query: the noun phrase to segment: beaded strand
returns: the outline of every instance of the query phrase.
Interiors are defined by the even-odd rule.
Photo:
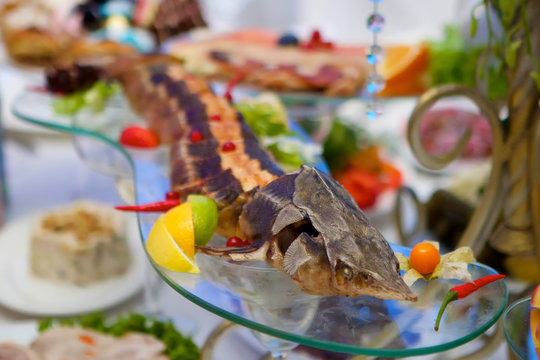
[[[377,65],[383,60],[385,53],[384,49],[378,44],[377,37],[379,32],[382,31],[385,21],[384,17],[378,12],[378,5],[383,0],[370,0],[373,4],[373,13],[367,18],[367,29],[372,32],[373,38],[372,45],[367,50],[366,54],[368,63],[372,65],[372,71],[368,76],[366,82],[366,89],[371,98],[367,106],[367,115],[370,120],[373,120],[382,114],[382,106],[377,99],[376,94],[383,90],[385,86],[385,80],[377,71]]]

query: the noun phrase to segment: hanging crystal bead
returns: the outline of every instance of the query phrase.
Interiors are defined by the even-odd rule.
[[[373,13],[368,17],[367,22],[367,27],[371,32],[376,33],[380,32],[382,29],[385,22],[385,21],[384,17],[380,14],[376,13]]]
[[[375,99],[373,99],[367,103],[367,111],[366,113],[369,120],[374,120],[383,113],[383,107],[381,103]]]
[[[375,72],[368,75],[366,83],[366,89],[368,93],[375,94],[380,92],[385,86],[385,81],[383,77],[379,74]]]
[[[368,63],[373,65],[378,64],[383,60],[385,55],[385,51],[384,48],[378,45],[371,45],[367,50],[367,54],[366,52]]]

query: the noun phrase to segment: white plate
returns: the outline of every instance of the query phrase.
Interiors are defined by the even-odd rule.
[[[142,288],[144,277],[144,257],[136,221],[127,221],[127,236],[132,255],[131,266],[124,275],[86,286],[79,286],[57,283],[37,278],[31,272],[29,268],[29,243],[31,231],[40,214],[36,214],[11,221],[0,233],[0,304],[12,310],[22,313],[37,316],[58,316],[77,315],[104,309],[116,305],[132,296]]]
[[[25,346],[29,346],[34,339],[38,337],[38,325],[37,321],[23,321],[25,322],[9,323],[2,323],[0,326],[0,342],[12,342],[21,345]]]

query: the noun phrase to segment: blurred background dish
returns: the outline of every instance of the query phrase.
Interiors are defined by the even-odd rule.
[[[0,303],[5,306],[15,311],[36,316],[61,316],[81,314],[104,309],[117,305],[134,295],[141,289],[144,277],[143,256],[138,233],[136,229],[132,218],[127,231],[127,237],[132,260],[127,272],[119,276],[85,285],[66,284],[40,278],[33,274],[30,268],[30,246],[31,232],[45,212],[37,215],[25,216],[11,222],[0,232],[0,245],[2,249],[0,257],[0,265],[3,269],[0,281]]]

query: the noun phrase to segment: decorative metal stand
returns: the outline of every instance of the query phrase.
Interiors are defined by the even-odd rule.
[[[450,153],[444,156],[435,156],[427,152],[423,147],[420,140],[420,120],[425,111],[439,99],[450,96],[463,96],[471,99],[488,119],[491,126],[493,139],[492,171],[481,201],[460,241],[458,246],[470,246],[478,255],[487,244],[507,257],[505,265],[514,276],[530,281],[540,281],[540,163],[540,93],[531,75],[535,65],[527,53],[527,45],[536,59],[540,59],[540,0],[525,0],[518,3],[525,7],[518,8],[514,17],[526,16],[530,36],[530,45],[525,41],[523,29],[519,29],[512,34],[511,40],[522,39],[514,67],[508,69],[509,91],[507,102],[509,115],[507,132],[503,132],[503,126],[495,107],[476,90],[457,85],[442,86],[429,90],[421,97],[417,106],[411,116],[408,128],[408,139],[414,154],[422,165],[431,169],[441,169],[457,158],[464,148],[471,134],[468,130]]]

